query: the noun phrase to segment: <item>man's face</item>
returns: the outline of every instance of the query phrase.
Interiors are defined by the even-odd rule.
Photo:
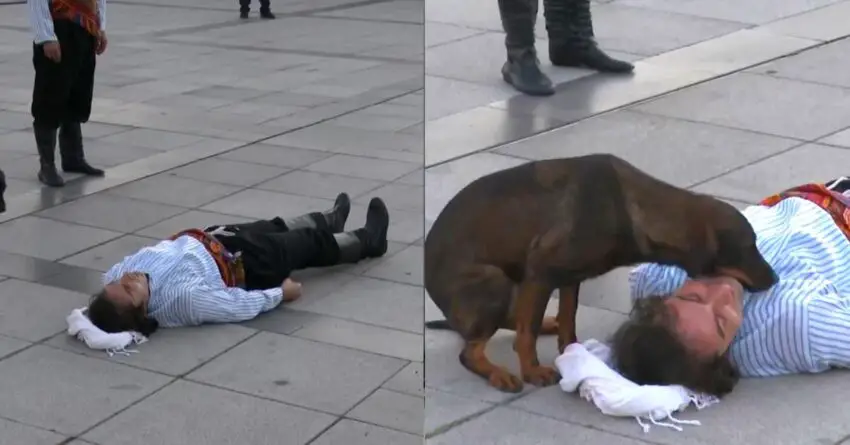
[[[136,309],[142,309],[147,312],[147,304],[150,296],[149,279],[147,275],[143,273],[127,273],[117,280],[107,284],[104,288],[106,298],[118,307]]]
[[[742,322],[742,304],[743,286],[736,280],[729,277],[718,277],[693,280],[689,280],[669,298],[665,302],[673,317],[675,329],[686,346],[700,355],[715,356],[726,352]]]

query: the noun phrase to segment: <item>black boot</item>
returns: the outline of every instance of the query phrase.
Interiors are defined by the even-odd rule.
[[[549,40],[549,58],[553,65],[571,67],[585,67],[602,72],[619,73],[628,73],[633,71],[633,64],[612,58],[600,49],[595,39],[592,20],[590,0],[544,0],[544,14]]]
[[[276,17],[270,10],[270,4],[269,0],[263,0],[262,2],[261,0],[260,17],[263,19],[275,19]]]
[[[56,169],[55,162],[55,151],[57,135],[57,130],[50,128],[34,126],[33,128],[40,161],[40,169],[38,173],[38,179],[44,184],[51,187],[60,187],[64,186],[65,182]]]
[[[240,0],[240,18],[243,19],[247,19],[249,18],[250,8],[250,0]]]
[[[389,221],[389,215],[385,203],[379,198],[373,198],[370,202],[367,214],[367,220],[365,226],[352,232],[337,233],[333,236],[340,250],[339,263],[355,263],[363,259],[383,256],[386,252],[388,247],[387,236]]]
[[[305,228],[324,229],[325,227],[333,233],[341,233],[344,229],[345,224],[350,211],[350,197],[345,193],[340,193],[337,197],[332,208],[323,212],[315,212],[308,214],[286,219],[284,221],[286,227],[290,230]],[[319,219],[323,220],[325,224],[317,223]]]
[[[101,177],[105,175],[104,170],[93,167],[85,160],[83,142],[83,137],[81,131],[81,126],[79,122],[67,122],[62,124],[59,133],[59,148],[62,159],[62,168],[65,173],[79,173],[88,176],[92,176]]]
[[[4,172],[0,169],[0,213],[6,212],[6,205],[4,196],[7,186]]]
[[[540,96],[552,95],[554,91],[551,80],[541,71],[535,48],[534,28],[537,14],[537,0],[499,0],[499,5],[501,20],[506,36],[507,60],[502,69],[503,79],[519,91],[529,95]]]

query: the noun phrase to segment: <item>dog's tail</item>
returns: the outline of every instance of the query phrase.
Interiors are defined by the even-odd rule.
[[[428,321],[424,324],[426,328],[437,330],[454,330],[449,324],[447,320],[431,320],[433,321]]]

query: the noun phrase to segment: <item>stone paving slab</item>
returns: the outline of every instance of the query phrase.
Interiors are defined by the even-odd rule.
[[[636,62],[637,69],[633,77],[596,74],[588,70],[552,67],[546,58],[545,20],[541,11],[536,31],[543,70],[551,76],[559,93],[544,100],[520,95],[501,80],[499,69],[504,60],[504,41],[496,2],[475,1],[457,5],[447,0],[437,0],[426,3],[426,93],[427,145],[432,148],[426,154],[426,165],[433,165],[472,153],[521,139],[680,89],[850,35],[845,19],[850,11],[848,2],[839,0],[774,2],[770,5],[721,3],[705,0],[674,2],[663,0],[631,0],[593,1],[592,6],[596,35],[601,46],[612,55]]]
[[[846,86],[838,73],[846,63],[838,57],[847,40],[837,40],[797,54],[774,53],[775,62],[755,45],[730,56],[736,72],[722,75],[721,63],[714,62],[721,77],[635,105],[589,118],[529,137],[516,136],[517,141],[482,151],[454,151],[425,169],[426,229],[446,203],[461,187],[482,175],[533,160],[601,152],[614,153],[674,184],[718,196],[741,208],[786,187],[846,174],[842,170],[850,127]],[[733,394],[718,405],[702,411],[688,410],[678,418],[701,420],[702,427],[687,427],[682,433],[657,427],[645,435],[634,420],[607,417],[575,394],[565,394],[558,386],[542,389],[527,386],[520,395],[499,393],[458,364],[461,340],[451,332],[425,331],[426,444],[496,443],[500,444],[617,443],[839,444],[846,440],[848,419],[843,409],[831,407],[841,403],[846,374],[840,370],[817,376],[803,375],[772,379],[745,379]],[[626,268],[621,268],[583,285],[578,318],[579,337],[605,340],[616,328],[629,311]],[[541,120],[552,118],[553,105],[567,97],[580,97],[591,83],[581,79],[568,83],[554,96],[545,100],[507,100],[506,105],[521,103],[525,112]],[[513,333],[499,331],[487,348],[494,361],[517,373],[516,355],[512,348]],[[529,119],[516,112],[476,121],[479,128],[528,125]],[[655,57],[658,71],[677,72],[687,57],[672,56],[676,51]],[[551,363],[556,354],[554,337],[542,337],[537,344],[542,363]],[[443,317],[429,299],[425,303],[426,321]],[[613,99],[627,90],[610,89],[610,82],[596,91]],[[426,164],[434,138],[426,133]],[[746,31],[755,42],[762,31]],[[699,44],[710,48],[720,38]],[[558,304],[553,302],[547,310],[552,313]],[[454,124],[463,129],[462,118]]]
[[[6,396],[0,414],[0,443],[100,445],[156,443],[171,444],[420,444],[424,413],[421,260],[423,173],[423,2],[419,0],[275,0],[278,21],[238,20],[237,4],[225,0],[140,1],[110,3],[110,50],[99,61],[93,117],[84,127],[86,150],[91,162],[107,168],[107,178],[87,180],[70,175],[64,190],[43,189],[35,179],[36,164],[28,111],[32,74],[28,24],[23,4],[0,5],[0,164],[9,178],[9,210],[0,219],[0,392]],[[294,275],[304,283],[305,298],[246,323],[161,330],[129,357],[91,351],[65,333],[64,317],[101,287],[102,272],[131,252],[185,228],[294,214],[326,208],[340,190],[349,192],[354,202],[347,228],[362,227],[370,197],[385,195],[393,217],[388,254],[383,258]]]

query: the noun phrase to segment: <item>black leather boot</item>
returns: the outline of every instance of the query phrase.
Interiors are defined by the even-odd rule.
[[[0,213],[4,213],[6,210],[6,206],[5,199],[4,195],[7,187],[4,171],[0,170]]]
[[[104,170],[93,167],[85,160],[83,142],[83,137],[81,131],[81,124],[78,122],[68,122],[63,123],[59,131],[59,148],[62,159],[62,168],[65,173],[79,173],[88,176],[92,176],[101,177],[105,175]]]
[[[538,9],[538,0],[499,0],[499,7],[502,24],[506,35],[507,60],[502,69],[503,79],[519,91],[533,96],[545,96],[553,94],[554,90],[551,80],[541,71],[535,48],[534,28]]]
[[[334,238],[340,250],[340,255],[338,263],[355,263],[363,259],[381,257],[386,253],[388,246],[387,235],[389,223],[389,215],[385,203],[379,198],[374,198],[370,201],[367,213],[367,220],[365,226],[352,232],[335,233]]]
[[[38,180],[49,187],[60,187],[64,186],[65,182],[56,169],[55,162],[55,152],[57,137],[57,129],[35,126],[34,125],[33,129],[40,162],[40,169],[38,173]]]
[[[549,40],[549,58],[553,65],[571,67],[583,67],[593,69],[601,72],[620,73],[631,73],[635,67],[630,63],[612,58],[599,48],[594,35],[590,4],[590,0],[544,0],[544,14]]]
[[[270,0],[261,0],[260,17],[263,19],[275,19],[276,17],[270,10]]]
[[[249,18],[250,8],[250,0],[241,0],[239,1],[240,5],[240,18],[243,19],[247,19]]]
[[[322,229],[326,226],[332,233],[341,233],[344,229],[345,224],[350,211],[350,197],[345,193],[340,193],[337,197],[332,208],[322,212],[315,212],[291,218],[284,219],[284,223],[289,230],[304,228]],[[324,220],[325,224],[316,223],[318,219]]]

